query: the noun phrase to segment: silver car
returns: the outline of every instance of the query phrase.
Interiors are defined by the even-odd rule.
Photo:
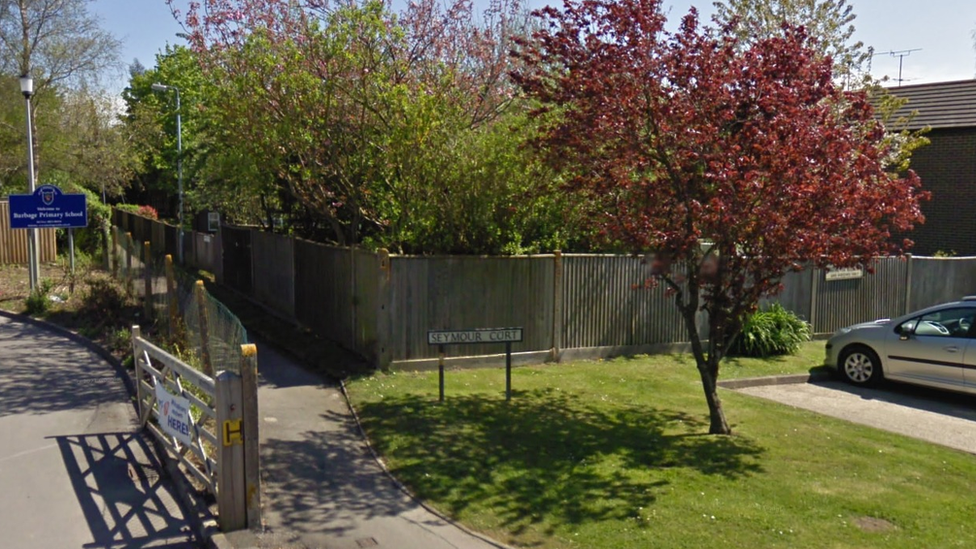
[[[885,379],[976,394],[976,330],[973,326],[976,315],[976,296],[969,296],[960,301],[933,306],[901,317],[858,324],[838,330],[826,343],[826,365],[837,370],[841,377],[856,385],[873,385]]]

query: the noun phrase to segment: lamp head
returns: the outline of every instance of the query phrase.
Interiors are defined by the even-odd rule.
[[[165,85],[160,83],[153,83],[151,86],[152,90],[161,92],[168,91],[170,90],[170,86]]]
[[[20,85],[21,91],[25,98],[29,99],[33,94],[33,80],[31,76],[27,74],[20,77]]]

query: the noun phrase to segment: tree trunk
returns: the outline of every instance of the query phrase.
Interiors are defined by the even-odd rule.
[[[712,374],[708,365],[699,363],[698,367],[705,395],[709,410],[710,422],[709,434],[714,434],[727,435],[731,434],[731,430],[725,417],[721,402],[717,390],[717,381],[716,376]]]
[[[685,322],[689,334],[693,354],[695,358],[709,410],[710,422],[709,434],[730,435],[731,430],[726,420],[719,396],[717,392],[718,357],[714,356],[714,347],[707,358],[697,326],[695,316],[698,309],[698,286],[696,280],[692,280],[688,292],[688,302],[684,304],[681,291],[676,296],[676,302]]]

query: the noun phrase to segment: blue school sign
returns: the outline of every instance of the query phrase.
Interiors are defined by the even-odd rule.
[[[53,185],[42,185],[36,189],[32,195],[9,195],[10,227],[14,229],[53,228],[82,228],[88,225],[87,217],[86,194],[65,194],[57,187]]]

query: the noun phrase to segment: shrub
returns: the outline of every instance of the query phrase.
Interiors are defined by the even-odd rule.
[[[110,321],[123,318],[122,314],[128,302],[124,288],[117,282],[107,278],[99,277],[94,277],[85,281],[87,286],[87,291],[84,296],[84,300],[79,312],[88,318],[100,321]]]
[[[124,212],[134,213],[141,216],[155,220],[158,219],[158,213],[156,209],[151,206],[147,205],[123,204],[119,204],[114,207]]]
[[[145,205],[141,205],[138,209],[136,213],[141,216],[154,220],[158,220],[158,214],[155,208],[151,206]]]
[[[53,281],[46,279],[42,279],[38,287],[34,289],[26,299],[25,305],[27,314],[31,316],[40,316],[45,314],[49,309],[49,295],[54,285]]]
[[[791,354],[795,354],[799,349],[801,343],[809,340],[811,336],[810,324],[797,317],[794,313],[783,308],[780,304],[776,303],[763,310],[753,313],[747,320],[740,334],[734,341],[729,350],[730,355],[753,357],[765,357]]]

